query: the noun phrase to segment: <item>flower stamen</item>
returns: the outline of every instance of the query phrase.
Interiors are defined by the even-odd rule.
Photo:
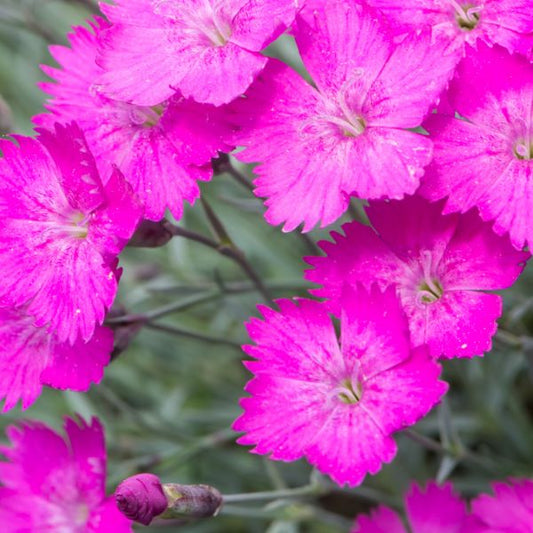
[[[135,125],[142,126],[148,128],[152,127],[158,124],[165,109],[164,103],[150,107],[136,106],[132,106],[129,111],[129,115],[131,122]]]
[[[443,286],[435,276],[432,264],[432,253],[428,250],[426,250],[421,253],[422,257],[422,270],[423,278],[418,288],[418,301],[423,304],[428,304],[433,303],[441,298],[444,292]]]
[[[477,25],[480,19],[480,14],[482,10],[482,6],[474,6],[470,4],[463,5],[459,4],[456,0],[449,0],[454,9],[455,13],[455,17],[458,24],[460,28],[466,31],[470,31],[474,29]]]
[[[342,381],[340,385],[333,390],[332,393],[337,399],[343,403],[351,405],[357,403],[361,400],[362,394],[362,387],[360,383],[356,381],[355,386],[351,379],[347,378]]]
[[[516,158],[520,160],[533,160],[533,142],[519,141],[514,146],[513,151]]]

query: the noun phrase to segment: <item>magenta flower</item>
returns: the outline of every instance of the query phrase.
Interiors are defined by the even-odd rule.
[[[446,38],[461,47],[465,42],[474,45],[478,39],[490,45],[499,44],[505,47],[511,52],[518,52],[524,54],[531,54],[533,47],[533,19],[530,0],[367,0],[368,4],[379,9],[396,32],[401,33],[416,31],[431,25],[434,36]]]
[[[5,398],[3,412],[13,408],[20,398],[23,408],[30,406],[41,393],[44,384],[55,388],[82,391],[87,390],[93,382],[97,383],[102,379],[104,367],[108,364],[113,346],[113,333],[108,328],[97,326],[93,335],[86,344],[78,338],[73,345],[59,342],[56,335],[45,328],[39,328],[33,325],[34,318],[24,313],[24,309],[0,308],[0,399]]]
[[[54,97],[46,106],[52,113],[38,115],[33,119],[36,124],[50,128],[57,122],[65,123],[76,121],[84,131],[89,146],[94,155],[104,184],[117,165],[145,206],[145,219],[161,220],[167,207],[177,219],[182,217],[184,200],[191,203],[199,196],[198,180],[209,180],[212,176],[211,158],[216,157],[219,150],[229,151],[233,148],[222,142],[222,137],[228,135],[228,127],[224,121],[224,112],[220,109],[186,100],[178,95],[154,107],[143,107],[112,100],[99,93],[93,86],[94,81],[103,70],[95,63],[97,38],[110,24],[98,17],[91,25],[93,32],[78,26],[70,36],[71,48],[56,45],[50,48],[51,54],[63,68],[41,67],[58,83],[43,83],[39,86]]]
[[[533,480],[512,480],[509,484],[503,483],[493,483],[494,496],[480,495],[471,502],[472,516],[464,533],[525,533],[533,531]]]
[[[423,347],[411,352],[405,316],[392,289],[382,293],[374,286],[369,291],[359,286],[353,290],[347,287],[341,313],[341,337],[339,345],[333,324],[323,304],[309,300],[279,300],[279,312],[260,306],[264,320],[254,318],[248,324],[248,332],[257,345],[244,347],[245,351],[256,360],[244,364],[255,376],[244,389],[252,395],[240,401],[245,412],[233,424],[234,430],[246,432],[237,440],[241,444],[254,444],[253,453],[270,454],[270,459],[292,461],[305,456],[314,466],[340,484],[358,485],[368,473],[376,473],[384,462],[391,462],[398,449],[390,434],[416,422],[436,404],[447,389],[447,384],[438,380],[440,369]]]
[[[40,422],[24,422],[19,427],[13,426],[8,427],[7,434],[11,442],[11,447],[2,447],[0,451],[6,458],[7,462],[0,462],[0,480],[3,485],[0,489],[0,530],[7,532],[18,532],[121,533],[131,533],[131,523],[117,509],[114,499],[105,497],[106,457],[103,428],[97,419],[92,419],[90,426],[82,420],[65,419],[66,439]]]
[[[55,133],[42,131],[38,140],[19,136],[14,137],[18,144],[2,140],[0,148],[4,156],[0,161],[0,271],[2,278],[0,294],[6,305],[27,306],[24,311],[36,317],[35,325],[39,327],[50,325],[59,343],[67,341],[72,345],[80,335],[87,342],[93,335],[96,325],[102,323],[106,311],[112,304],[118,286],[116,257],[131,236],[139,221],[142,211],[130,188],[118,171],[114,172],[104,187],[80,129],[74,125],[63,127],[58,125]]]
[[[117,0],[116,6],[100,5],[114,26],[103,35],[102,42],[103,46],[101,64],[106,71],[100,79],[105,93],[114,98],[143,106],[152,106],[168,99],[178,90],[186,97],[191,97],[198,102],[220,105],[226,103],[243,94],[256,76],[264,67],[267,59],[259,52],[278,37],[293,21],[298,6],[295,0],[158,0]]]
[[[381,506],[372,512],[371,516],[362,515],[358,517],[351,533],[409,533],[467,533],[462,529],[467,517],[465,504],[459,496],[455,494],[451,483],[447,483],[440,487],[432,482],[427,485],[424,492],[414,483],[405,499],[405,503],[409,525],[409,530],[406,529],[397,513],[387,507]]]
[[[235,156],[246,162],[262,162],[257,168],[256,195],[267,198],[266,220],[272,224],[284,223],[284,231],[291,231],[303,222],[305,232],[320,222],[324,226],[333,222],[347,209],[350,194],[365,198],[400,198],[416,190],[424,168],[431,160],[432,144],[428,137],[406,130],[418,127],[452,75],[456,57],[437,42],[432,44],[428,31],[411,36],[396,46],[370,10],[349,0],[327,0],[314,10],[310,5],[298,18],[294,35],[305,65],[313,78],[316,88],[284,64],[272,59],[242,100],[234,101],[235,122],[241,129],[235,136],[234,143],[248,148]]]
[[[493,234],[489,224],[482,221],[474,211],[461,215],[442,215],[442,202],[432,204],[415,195],[400,201],[370,203],[367,213],[374,229],[354,222],[343,225],[344,235],[333,233],[334,242],[325,241],[319,244],[327,256],[305,258],[315,268],[306,272],[306,279],[321,284],[324,288],[312,290],[315,295],[328,298],[333,309],[338,311],[343,285],[361,282],[367,285],[377,281],[382,287],[392,286],[396,289],[408,318],[413,346],[427,344],[432,355],[436,357],[469,357],[490,350],[491,338],[496,330],[496,319],[500,316],[502,307],[500,296],[483,292],[507,288],[517,279],[529,254],[515,250],[507,238]]]
[[[435,141],[435,155],[420,192],[432,200],[447,197],[445,212],[463,212],[474,206],[478,207],[483,219],[494,221],[494,230],[500,234],[508,232],[514,246],[520,249],[525,245],[533,246],[533,211],[530,206],[533,199],[533,120],[531,114],[533,98],[533,66],[520,56],[512,56],[499,47],[490,48],[480,45],[477,52],[471,51],[458,67],[457,75],[450,89],[449,99],[451,107],[467,120],[444,115],[433,115],[426,126]]]

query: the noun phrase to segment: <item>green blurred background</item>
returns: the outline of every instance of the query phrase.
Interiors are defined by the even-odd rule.
[[[22,413],[18,407],[0,417],[1,440],[5,441],[2,428],[24,417],[41,420],[59,429],[65,414],[97,415],[105,423],[108,452],[108,489],[110,494],[121,479],[142,471],[152,471],[168,482],[212,484],[225,494],[270,490],[307,485],[313,473],[304,460],[289,464],[271,462],[236,445],[229,425],[239,414],[238,400],[249,377],[241,362],[243,355],[238,345],[248,341],[243,324],[263,299],[236,263],[196,242],[175,238],[162,249],[127,249],[122,256],[124,271],[117,305],[131,313],[142,313],[170,304],[181,308],[155,322],[172,332],[144,327],[107,370],[103,382],[85,394],[46,390],[33,407]],[[528,337],[533,329],[531,288],[533,281],[529,268],[515,286],[504,294],[505,312],[493,351],[482,359],[444,362],[444,376],[452,386],[445,403],[414,428],[420,437],[397,435],[400,450],[396,459],[375,477],[368,477],[363,486],[352,490],[336,488],[322,478],[324,495],[308,499],[280,499],[272,502],[229,505],[218,518],[179,525],[154,526],[146,530],[202,532],[258,532],[281,533],[346,531],[355,514],[366,511],[379,501],[398,506],[410,480],[451,479],[466,497],[487,489],[490,479],[531,476],[533,466],[532,385],[533,341]],[[54,64],[46,49],[50,43],[66,43],[66,33],[97,9],[93,1],[0,0],[0,127],[3,132],[32,133],[31,116],[40,112],[44,97],[35,84],[44,78],[38,64]],[[311,255],[315,242],[327,236],[326,231],[312,231],[306,239],[297,233],[285,234],[264,222],[262,203],[227,173],[202,186],[204,196],[222,222],[233,242],[240,248],[275,298],[305,295],[302,255]],[[180,225],[211,237],[213,233],[200,203],[188,209]],[[297,64],[298,58],[291,39],[286,37],[271,48],[272,53]],[[354,203],[351,213],[357,215],[359,207]]]

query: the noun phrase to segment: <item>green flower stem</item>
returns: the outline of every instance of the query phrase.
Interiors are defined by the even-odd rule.
[[[223,495],[224,503],[237,503],[255,501],[260,501],[309,496],[317,496],[329,492],[329,490],[318,484],[311,484],[296,488],[251,493],[235,494]]]
[[[441,455],[447,455],[459,461],[466,461],[481,467],[490,472],[500,471],[499,465],[491,459],[485,457],[481,457],[462,447],[454,446],[446,446],[433,439],[425,436],[411,429],[402,430],[407,437],[429,450],[433,451]]]
[[[225,154],[221,154],[215,166],[215,173],[226,173],[232,177],[237,182],[249,191],[253,193],[254,189],[253,182],[233,166],[229,157]],[[322,253],[321,249],[317,245],[307,234],[296,231],[295,233],[299,239],[303,241],[309,252],[314,255],[318,255]]]
[[[150,329],[156,330],[179,336],[183,336],[206,342],[213,344],[222,344],[241,350],[241,344],[237,342],[228,339],[206,335],[201,333],[188,330],[174,326],[148,321],[143,325]]]
[[[149,322],[167,315],[170,314],[186,310],[196,305],[216,299],[221,296],[219,291],[209,291],[209,292],[194,296],[190,298],[180,300],[145,313],[133,314],[129,314],[106,319],[106,324],[110,325],[121,324],[127,324],[135,322]]]
[[[243,174],[233,166],[230,157],[224,153],[220,153],[218,158],[214,162],[213,167],[215,174],[221,174],[226,173],[232,177],[237,182],[244,187],[249,191],[253,191],[254,188],[252,182]]]
[[[524,340],[523,338],[503,329],[499,328],[496,333],[495,338],[499,342],[507,346],[515,348],[522,348],[524,344]]]
[[[233,244],[224,244],[198,233],[175,225],[166,220],[164,223],[165,228],[175,236],[182,237],[202,244],[215,250],[224,256],[229,258],[239,265],[243,271],[266,301],[267,303],[271,303],[273,298],[268,290],[255,270],[246,258],[243,252]]]
[[[215,282],[211,282],[187,284],[178,284],[173,286],[162,288],[155,287],[148,289],[153,293],[164,293],[166,294],[185,289],[190,289],[200,291],[214,290],[219,289],[221,293],[216,293],[216,296],[229,295],[236,295],[256,291],[255,286],[248,281],[231,281],[227,282],[222,280],[218,280]],[[305,291],[311,287],[310,283],[302,279],[293,279],[295,280],[277,281],[264,281],[265,286],[271,291],[292,292],[290,293]]]

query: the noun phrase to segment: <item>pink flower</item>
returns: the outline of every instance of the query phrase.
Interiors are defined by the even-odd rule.
[[[530,206],[533,201],[533,119],[530,112],[533,102],[533,66],[518,56],[512,56],[499,47],[490,48],[480,45],[477,52],[471,51],[460,64],[449,94],[450,106],[467,120],[444,115],[433,115],[425,126],[432,134],[435,144],[435,155],[420,193],[434,200],[448,196],[445,212],[463,212],[474,206],[478,207],[483,219],[494,221],[494,230],[500,234],[508,232],[514,246],[520,249],[525,245],[533,246],[533,211]]]
[[[43,83],[39,86],[54,97],[46,104],[51,113],[33,117],[36,124],[50,128],[57,122],[66,123],[76,120],[84,132],[89,146],[94,155],[104,184],[117,164],[145,206],[145,217],[151,220],[161,220],[167,207],[177,219],[182,217],[184,201],[193,203],[200,193],[196,180],[208,180],[212,177],[211,158],[216,157],[219,150],[232,150],[221,139],[228,134],[228,127],[224,121],[224,112],[220,109],[186,100],[178,95],[154,107],[143,107],[112,100],[99,93],[93,86],[94,81],[103,70],[95,63],[97,39],[110,24],[98,17],[91,25],[92,31],[78,26],[70,36],[71,48],[56,45],[50,48],[51,54],[63,68],[41,67],[58,83]]]
[[[7,533],[59,532],[80,533],[131,533],[131,523],[117,509],[114,499],[105,497],[106,458],[103,429],[98,419],[92,419],[90,426],[82,420],[65,419],[66,439],[40,422],[24,422],[19,427],[13,426],[8,427],[7,434],[11,442],[11,447],[2,447],[0,451],[8,461],[0,463],[0,480],[3,485],[0,489],[0,529]]]
[[[18,309],[0,307],[0,398],[5,398],[3,411],[11,410],[21,398],[23,408],[30,406],[40,394],[44,384],[56,388],[86,391],[93,382],[97,383],[102,379],[104,367],[108,364],[113,346],[113,333],[108,328],[97,326],[93,335],[86,344],[78,338],[73,345],[58,342],[56,335],[46,329],[33,326],[34,318],[24,312],[24,308]]]
[[[19,136],[15,137],[18,146],[8,141],[1,141],[0,148],[4,156],[0,161],[0,273],[2,279],[0,298],[5,299],[5,305],[26,306],[25,311],[36,318],[35,325],[41,327],[49,325],[59,343],[67,341],[73,345],[80,335],[87,342],[93,335],[96,325],[102,323],[106,311],[112,304],[117,288],[117,256],[136,228],[142,212],[131,190],[119,172],[115,171],[104,187],[80,129],[75,124],[64,127],[57,125],[55,133],[42,130],[38,140]]]
[[[419,126],[430,108],[437,100],[452,73],[457,58],[437,42],[431,45],[430,33],[413,34],[397,47],[371,11],[349,0],[326,0],[315,11],[309,6],[297,19],[295,38],[305,65],[317,87],[312,86],[294,71],[276,60],[272,60],[247,93],[247,98],[234,101],[235,122],[242,130],[235,135],[234,143],[248,148],[235,156],[246,162],[262,162],[257,168],[256,195],[267,198],[266,220],[272,224],[284,223],[284,231],[291,231],[303,222],[305,232],[320,222],[324,226],[333,222],[347,209],[350,194],[365,198],[400,198],[416,190],[424,168],[431,160],[432,144],[428,137],[406,130]]]
[[[341,314],[341,337],[339,345],[333,324],[323,303],[308,300],[278,300],[279,312],[260,306],[264,320],[254,318],[248,324],[248,332],[257,345],[243,348],[255,361],[244,364],[255,376],[244,389],[252,395],[240,401],[245,412],[233,424],[234,430],[246,432],[237,440],[241,444],[255,444],[254,453],[269,454],[272,460],[292,461],[305,456],[314,466],[340,484],[358,485],[368,473],[376,473],[384,462],[389,462],[395,457],[397,447],[390,434],[416,422],[436,404],[447,389],[447,384],[438,380],[440,369],[423,347],[411,352],[405,317],[392,289],[382,293],[374,286],[369,291],[359,286],[354,289],[347,288]]]
[[[367,0],[368,4],[381,10],[390,25],[399,33],[417,31],[431,25],[434,36],[443,37],[461,46],[466,42],[473,46],[478,39],[490,45],[498,43],[511,51],[530,55],[533,49],[533,19],[530,0]]]
[[[493,483],[494,496],[482,494],[471,502],[472,516],[464,533],[525,533],[533,531],[533,480],[512,480],[508,483]]]
[[[323,241],[320,245],[327,256],[306,258],[315,269],[306,272],[306,279],[321,284],[324,288],[312,290],[315,295],[328,298],[334,311],[339,308],[343,284],[361,282],[367,285],[377,281],[382,287],[392,286],[396,289],[408,318],[413,346],[427,344],[432,355],[436,357],[472,357],[490,349],[492,336],[496,330],[496,319],[501,315],[501,296],[482,292],[507,288],[517,279],[529,254],[514,250],[507,238],[498,236],[492,232],[489,224],[483,222],[474,211],[461,215],[441,215],[442,202],[432,204],[416,196],[399,201],[370,203],[367,213],[374,229],[354,222],[343,225],[344,236],[333,232],[334,242]]]
[[[169,98],[178,90],[186,97],[190,97],[199,102],[220,105],[228,102],[244,93],[257,74],[263,69],[267,58],[258,53],[279,36],[293,21],[297,7],[296,0],[161,0],[117,0],[115,6],[102,5],[103,11],[114,25],[105,33],[102,40],[103,47],[101,63],[106,72],[101,78],[104,92],[114,98],[140,105],[156,105]]]
[[[432,482],[427,485],[424,492],[414,483],[405,499],[406,510],[411,533],[461,533],[466,520],[466,512],[465,503],[455,494],[451,483],[446,483],[440,487]],[[358,517],[351,533],[408,533],[397,513],[386,507],[380,506],[369,516],[362,515]]]

